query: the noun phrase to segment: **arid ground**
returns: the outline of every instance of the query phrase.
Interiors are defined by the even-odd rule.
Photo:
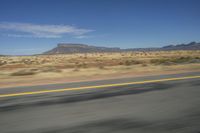
[[[23,56],[0,56],[0,88],[5,87],[18,86],[33,85],[44,84],[57,83],[90,80],[103,79],[123,77],[134,76],[146,75],[175,73],[193,71],[200,71],[200,50],[194,51],[164,51],[142,52],[133,52],[111,53],[98,53],[76,54],[54,55],[45,55]]]

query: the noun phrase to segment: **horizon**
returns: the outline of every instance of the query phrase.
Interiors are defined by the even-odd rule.
[[[123,49],[128,48],[140,48],[161,47],[169,45],[186,44],[194,41],[196,42],[200,42],[200,26],[199,28],[200,20],[200,11],[199,7],[200,1],[196,0],[170,0],[166,1],[162,0],[152,0],[151,2],[147,0],[98,0],[94,1],[90,0],[84,0],[84,2],[80,0],[50,0],[46,1],[32,0],[27,1],[23,0],[18,1],[16,0],[10,1],[0,0],[0,42],[1,40],[0,49],[0,55],[28,55],[39,54],[55,47],[59,43],[77,43],[103,47],[118,47]]]
[[[49,51],[55,48],[59,47],[59,45],[84,45],[98,47],[113,48],[118,48],[122,50],[135,49],[151,49],[151,48],[153,49],[162,48],[170,46],[177,46],[184,45],[188,45],[192,43],[200,44],[200,42],[192,41],[193,42],[178,44],[173,44],[157,47],[145,47],[141,48],[143,47],[133,48],[129,47],[129,48],[113,47],[109,46],[97,46],[89,44],[85,44],[81,43],[82,44],[78,43],[67,43],[61,42],[63,43],[58,43],[58,44],[51,48],[46,50],[47,51],[42,51],[41,53],[31,54],[17,54],[19,55],[10,54],[4,55],[6,54],[0,54],[2,56],[28,56],[39,55],[43,55],[44,53]]]

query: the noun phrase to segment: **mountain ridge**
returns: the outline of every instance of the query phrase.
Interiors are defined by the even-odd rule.
[[[94,46],[85,44],[75,43],[60,43],[56,45],[58,46],[50,50],[43,53],[44,54],[63,54],[80,53],[87,53],[104,52],[116,52],[133,51],[162,51],[179,50],[200,50],[200,43],[195,42],[191,42],[187,44],[169,45],[163,47],[151,48],[131,48],[123,49],[116,47],[106,47]]]

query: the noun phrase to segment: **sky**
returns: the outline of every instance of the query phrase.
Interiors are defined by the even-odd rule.
[[[192,41],[200,42],[200,0],[0,0],[0,54],[19,55],[23,55],[38,54],[53,48],[59,43],[80,43],[98,46],[129,48],[160,47],[167,45],[175,44],[188,43]]]

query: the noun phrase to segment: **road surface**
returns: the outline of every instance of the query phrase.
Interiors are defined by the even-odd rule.
[[[0,133],[82,133],[134,133],[132,132],[142,133],[200,133],[200,72],[189,73],[169,75],[149,76],[145,77],[129,78],[76,83],[56,84],[26,87],[2,88],[0,90]]]

